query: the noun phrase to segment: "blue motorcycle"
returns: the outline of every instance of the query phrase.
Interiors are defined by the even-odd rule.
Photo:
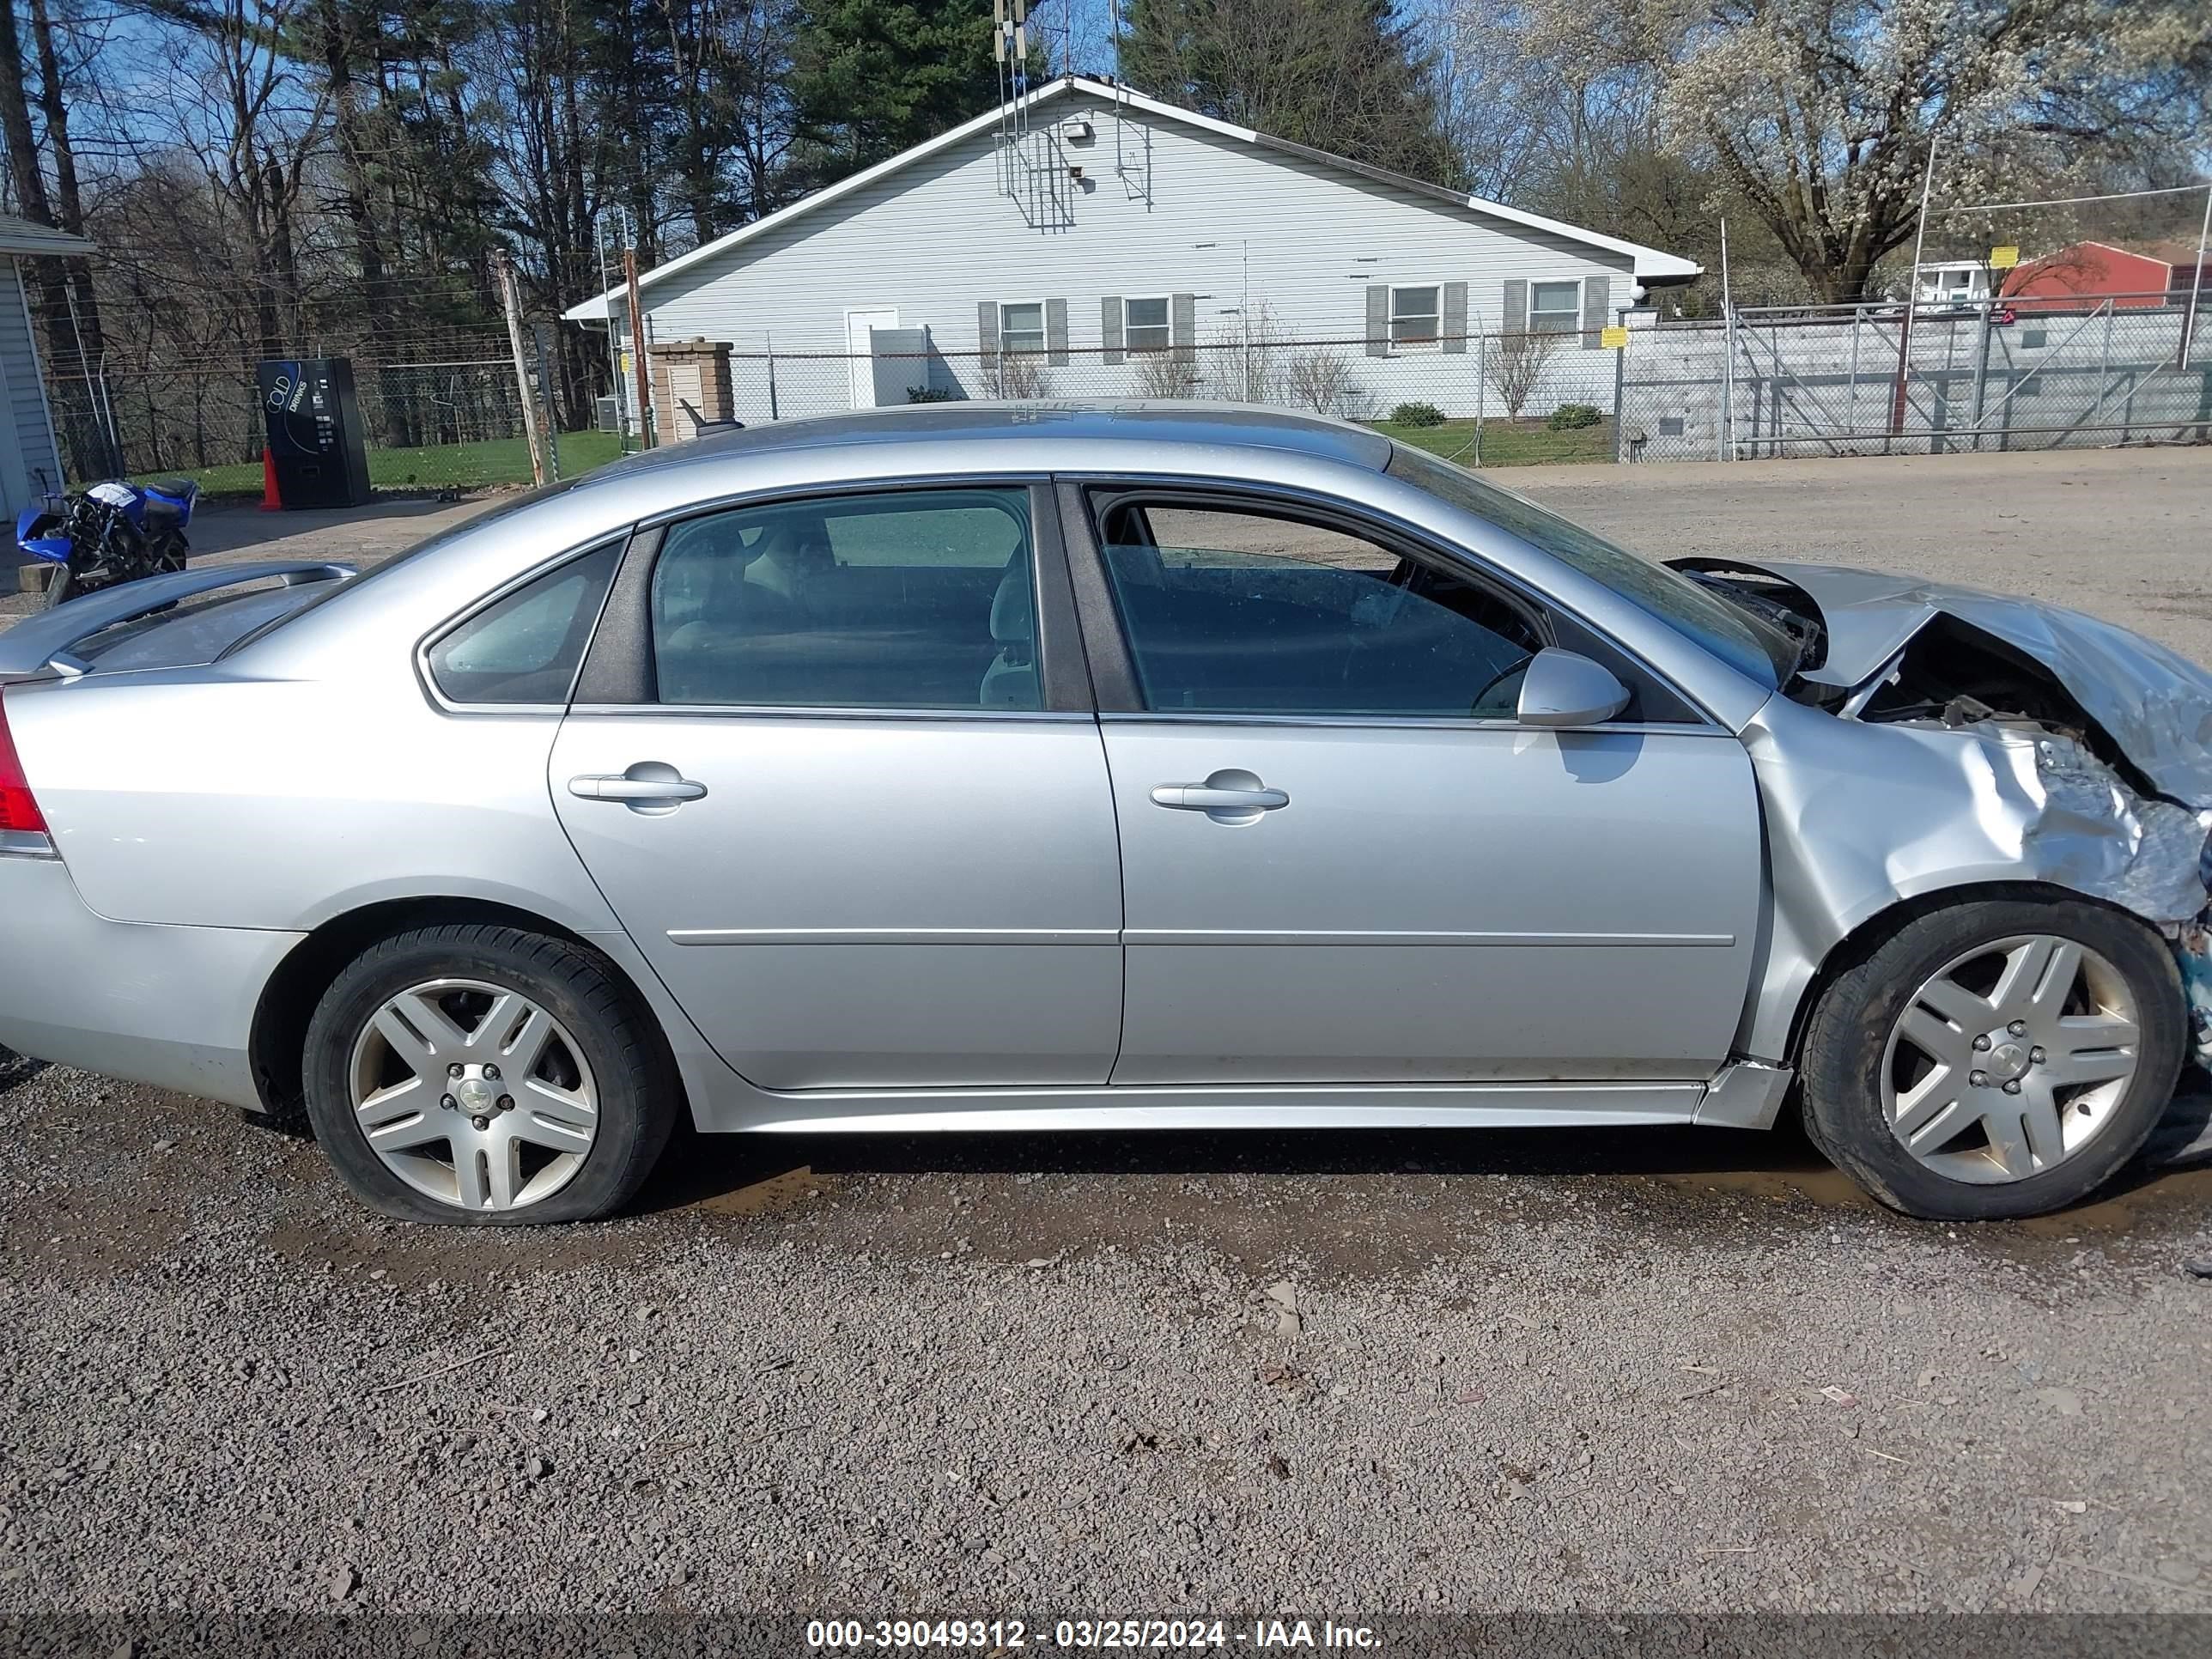
[[[16,524],[18,544],[32,561],[57,567],[46,590],[48,609],[77,596],[147,576],[185,569],[190,549],[185,537],[198,494],[197,484],[181,481],[145,486],[118,482],[106,483],[24,509]]]

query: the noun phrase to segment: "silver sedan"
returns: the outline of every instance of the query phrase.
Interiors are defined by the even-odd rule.
[[[420,1220],[501,1224],[604,1216],[637,1192],[680,1114],[708,1132],[1695,1123],[1767,1127],[1788,1104],[1830,1156],[1890,1205],[1929,1218],[2019,1216],[2081,1199],[2136,1152],[2192,1051],[2212,792],[2212,677],[2147,641],[2068,611],[1856,571],[1648,562],[1450,464],[1352,426],[1232,407],[965,404],[794,422],[661,451],[516,501],[365,574],[313,564],[191,570],[78,599],[0,635],[0,1044],[310,1124],[343,1180],[369,1204]]]

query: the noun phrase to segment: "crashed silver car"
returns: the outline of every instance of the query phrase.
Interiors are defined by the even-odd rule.
[[[0,635],[0,1044],[308,1124],[356,1193],[401,1217],[490,1224],[603,1216],[638,1191],[680,1115],[707,1132],[1772,1124],[1787,1105],[1831,1157],[1890,1205],[1927,1218],[2002,1218],[2071,1204],[2106,1182],[2146,1139],[2192,1047],[2212,794],[2212,678],[2150,641],[2052,607],[1816,565],[1647,562],[1452,465],[1356,427],[1234,407],[946,405],[781,424],[661,451],[507,505],[364,575],[314,564],[196,569],[83,598]]]

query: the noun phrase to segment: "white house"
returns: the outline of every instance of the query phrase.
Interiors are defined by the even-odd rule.
[[[21,508],[40,495],[64,488],[59,447],[48,404],[38,343],[19,262],[28,256],[88,254],[95,246],[86,239],[11,216],[0,215],[0,501],[9,532],[0,546],[13,555],[13,524]]]
[[[1109,83],[1069,76],[645,273],[640,287],[648,345],[702,340],[731,346],[734,416],[747,422],[930,396],[1132,396],[1180,389],[1225,397],[1254,385],[1270,400],[1311,402],[1355,416],[1420,399],[1456,416],[1500,408],[1482,335],[1558,335],[1528,411],[1572,400],[1612,406],[1615,356],[1600,337],[1657,286],[1692,281],[1701,269],[1676,256],[1413,179],[1169,106]],[[619,289],[581,301],[565,314],[627,341],[626,297]],[[663,380],[661,431],[684,435],[692,406]]]

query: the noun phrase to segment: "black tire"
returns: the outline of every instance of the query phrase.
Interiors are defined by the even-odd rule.
[[[1807,1133],[1823,1153],[1881,1202],[1906,1214],[1933,1220],[1996,1220],[2041,1214],[2080,1202],[2104,1186],[2136,1153],[2168,1107],[2188,1045],[2188,1028],[2178,966],[2163,940],[2145,923],[2118,911],[2082,901],[2023,899],[1970,900],[1926,911],[1907,921],[1827,986],[1808,1024],[1801,1054],[1802,1103]],[[1922,1164],[1893,1135],[1883,1111],[1881,1073],[1892,1031],[1930,977],[1975,947],[2027,933],[2069,939],[2100,954],[2118,972],[2138,1011],[2137,1069],[2093,1139],[2053,1167],[2014,1181],[1986,1185],[1951,1178]]]
[[[620,1211],[646,1182],[667,1143],[683,1095],[665,1039],[645,1009],[602,957],[574,944],[503,926],[450,923],[397,934],[369,948],[343,971],[321,1000],[307,1028],[303,1068],[307,1109],[317,1137],[345,1185],[370,1206],[405,1220],[457,1225],[523,1225],[598,1219]],[[477,1212],[426,1195],[399,1178],[371,1148],[354,1112],[348,1075],[356,1043],[379,1008],[409,988],[440,978],[477,980],[518,990],[553,1016],[581,1048],[599,1093],[597,1137],[568,1184],[539,1201],[510,1210]]]

